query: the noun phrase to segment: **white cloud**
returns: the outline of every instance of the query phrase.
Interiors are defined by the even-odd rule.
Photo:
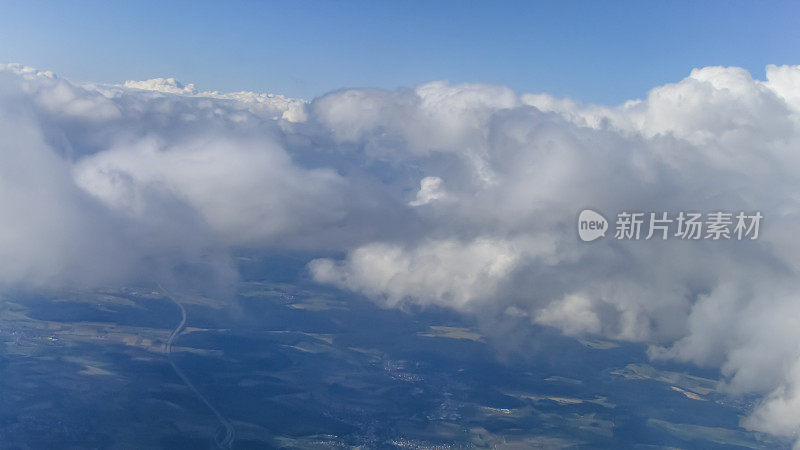
[[[271,113],[274,118],[281,118],[291,122],[302,122],[307,120],[307,114],[305,110],[306,104],[305,100],[291,98],[281,95],[260,93],[249,91],[243,91],[227,93],[221,93],[217,91],[198,91],[193,84],[184,84],[174,78],[156,78],[147,80],[139,81],[128,80],[121,86],[128,89],[133,89],[179,95],[200,98],[207,98],[221,100],[235,100],[234,105],[239,108],[245,108],[252,111]]]
[[[154,212],[151,207],[155,196],[168,196],[184,202],[225,242],[234,245],[259,244],[285,238],[287,234],[304,234],[336,222],[342,214],[344,181],[335,172],[328,169],[305,170],[293,165],[288,155],[275,144],[269,142],[216,136],[198,138],[167,147],[152,139],[146,139],[127,145],[122,145],[82,159],[74,168],[76,184],[112,208],[140,219]]]
[[[456,308],[466,307],[474,300],[485,300],[493,295],[497,284],[507,276],[520,256],[509,243],[487,238],[480,238],[466,244],[451,240],[426,242],[410,250],[396,245],[380,244],[370,244],[354,250],[345,261],[337,263],[329,259],[318,259],[311,262],[309,266],[314,277],[319,281],[333,284],[379,298],[388,306],[396,306],[405,301],[421,303],[433,303]]]
[[[436,82],[397,91],[339,90],[307,103],[270,94],[202,92],[167,78],[118,86],[76,84],[47,73],[11,64],[0,69],[0,286],[56,287],[71,283],[113,283],[151,275],[173,263],[212,255],[224,269],[230,248],[274,248],[346,254],[342,260],[319,258],[308,266],[317,280],[363,293],[386,305],[433,304],[481,314],[515,311],[571,334],[591,333],[649,344],[651,356],[719,367],[730,393],[758,393],[764,397],[746,423],[755,428],[790,436],[800,427],[798,331],[800,323],[800,241],[796,232],[800,211],[800,66],[768,66],[766,81],[755,80],[743,69],[714,67],[693,70],[686,79],[652,89],[647,97],[613,107],[594,106],[541,94],[518,95],[503,87]],[[590,245],[579,242],[573,229],[576,213],[587,206],[610,215],[619,211],[760,210],[765,217],[760,239],[752,242],[615,242],[607,237]]]
[[[538,311],[535,318],[535,322],[546,325],[553,326],[560,328],[567,334],[576,335],[591,333],[600,333],[602,330],[600,319],[592,310],[592,301],[588,298],[579,294],[570,294],[559,300]]]
[[[412,206],[419,206],[427,204],[431,202],[445,198],[446,195],[443,189],[443,180],[439,177],[425,177],[420,182],[420,187],[415,199],[408,204]]]
[[[183,95],[194,95],[197,93],[194,84],[185,85],[174,78],[155,78],[153,79],[139,81],[131,80],[127,81],[122,85],[126,88],[160,92]]]

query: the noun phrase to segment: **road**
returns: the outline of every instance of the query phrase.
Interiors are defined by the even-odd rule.
[[[235,430],[231,423],[222,415],[194,385],[175,362],[172,350],[173,343],[184,329],[186,325],[187,315],[184,306],[167,290],[158,282],[159,289],[163,292],[166,297],[178,306],[181,312],[181,320],[177,327],[173,330],[168,339],[166,349],[169,361],[174,371],[187,387],[191,389],[198,399],[202,401],[219,421],[222,428],[223,433],[215,433],[214,440],[217,447],[221,449],[230,449],[235,439]]]

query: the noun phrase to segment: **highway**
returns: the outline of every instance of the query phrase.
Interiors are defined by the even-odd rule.
[[[184,306],[167,290],[160,283],[156,283],[166,297],[178,306],[181,312],[181,319],[179,323],[169,336],[166,347],[168,359],[173,369],[178,376],[184,383],[188,387],[193,391],[197,398],[201,400],[215,416],[220,423],[223,433],[215,432],[214,441],[217,447],[221,449],[230,449],[235,439],[235,430],[231,423],[224,417],[194,385],[175,362],[172,350],[174,342],[186,326],[187,315]]]

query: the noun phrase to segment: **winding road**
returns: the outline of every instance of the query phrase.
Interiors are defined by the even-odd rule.
[[[187,314],[183,305],[168,291],[159,283],[157,283],[159,289],[163,292],[165,296],[179,307],[181,312],[181,321],[169,336],[166,346],[167,355],[170,363],[175,372],[189,389],[191,389],[198,399],[202,401],[214,415],[220,423],[223,433],[219,432],[215,433],[214,440],[217,447],[221,449],[230,449],[235,439],[235,430],[231,423],[223,416],[195,386],[179,367],[175,362],[172,351],[173,343],[184,329],[186,325]]]

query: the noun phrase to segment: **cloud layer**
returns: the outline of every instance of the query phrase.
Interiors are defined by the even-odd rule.
[[[768,66],[766,81],[754,80],[744,69],[711,67],[695,70],[684,80],[652,89],[646,98],[614,107],[593,106],[540,94],[518,95],[504,87],[436,82],[397,91],[339,90],[309,102],[265,94],[202,92],[167,78],[114,86],[71,83],[48,73],[9,64],[0,70],[0,285],[52,288],[72,284],[118,283],[156,275],[170,265],[211,257],[224,272],[229,254],[243,248],[343,252],[343,259],[318,258],[308,263],[315,280],[362,293],[387,306],[434,304],[476,314],[500,316],[509,312],[574,335],[591,334],[647,343],[653,358],[667,358],[721,368],[727,391],[763,395],[745,425],[773,433],[794,436],[800,426],[800,281],[800,239],[796,234],[800,201],[800,66]],[[759,241],[621,242],[607,238],[588,244],[579,241],[574,230],[577,213],[586,206],[612,215],[619,211],[761,211],[765,217]]]

